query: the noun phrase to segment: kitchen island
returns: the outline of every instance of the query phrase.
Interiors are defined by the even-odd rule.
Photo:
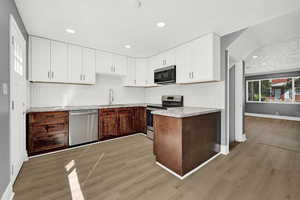
[[[166,169],[173,174],[182,179],[188,176],[200,167],[206,162],[216,156],[220,151],[221,123],[221,113],[220,109],[216,109],[195,107],[183,107],[181,108],[177,108],[165,110],[153,111],[154,119],[154,153],[156,157],[157,164]]]

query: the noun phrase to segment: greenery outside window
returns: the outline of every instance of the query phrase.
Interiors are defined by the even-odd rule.
[[[290,77],[286,78],[267,79],[257,80],[250,80],[246,82],[247,84],[247,102],[253,102],[276,103],[289,103],[300,102],[300,77]]]

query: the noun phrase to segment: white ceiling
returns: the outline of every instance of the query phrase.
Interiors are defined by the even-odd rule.
[[[17,6],[29,34],[70,42],[117,53],[137,57],[145,57],[150,56],[207,33],[211,32],[215,32],[221,36],[261,22],[282,15],[300,7],[300,0],[141,0],[142,4],[141,8],[135,7],[134,0],[15,0]],[[160,29],[156,27],[156,23],[163,20],[168,25],[164,28]],[[75,29],[77,33],[73,35],[68,35],[65,31],[66,27]],[[133,47],[129,49],[123,48],[125,44],[129,44]]]
[[[296,11],[288,14],[271,20],[248,28],[249,29],[245,30],[239,38],[233,42],[229,48],[230,55],[235,61],[244,60],[254,51],[267,46],[272,45],[276,43],[288,41],[292,39],[299,38],[300,36],[300,28],[299,24],[300,16],[300,10]]]

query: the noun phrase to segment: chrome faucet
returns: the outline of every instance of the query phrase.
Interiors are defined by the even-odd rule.
[[[114,94],[113,89],[109,89],[109,105],[113,104],[114,98]]]

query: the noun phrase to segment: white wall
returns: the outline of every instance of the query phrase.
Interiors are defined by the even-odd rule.
[[[97,75],[97,85],[80,85],[39,83],[31,83],[30,88],[30,106],[33,107],[61,106],[67,106],[90,105],[97,105],[108,104],[109,100],[109,90],[111,87],[114,91],[114,104],[127,103],[143,103],[144,101],[145,90],[142,88],[130,88],[122,86],[122,80],[120,77],[104,75]]]
[[[161,95],[184,95],[184,106],[198,106],[207,107],[220,108],[224,108],[225,101],[224,88],[224,81],[220,82],[204,83],[199,84],[187,85],[167,85],[160,87],[151,88],[147,88],[145,94],[145,103],[161,103]]]

